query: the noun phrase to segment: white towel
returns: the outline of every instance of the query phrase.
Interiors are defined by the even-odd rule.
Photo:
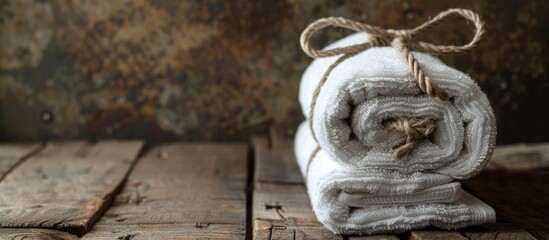
[[[315,213],[320,222],[333,232],[339,234],[357,234],[398,233],[411,229],[415,229],[432,226],[444,229],[454,229],[462,227],[495,221],[495,214],[492,208],[462,190],[458,182],[452,182],[454,178],[442,174],[417,172],[410,174],[405,174],[389,171],[353,170],[342,166],[330,158],[323,149],[316,153],[310,162],[311,156],[317,146],[311,134],[307,123],[302,123],[298,129],[295,141],[295,152],[300,169],[305,177],[309,196]]]
[[[394,170],[405,173],[426,171],[444,174],[460,179],[468,178],[476,174],[485,166],[494,147],[496,134],[495,118],[487,97],[469,76],[446,65],[433,56],[417,52],[412,52],[427,75],[450,95],[450,101],[443,101],[423,95],[405,64],[393,47],[376,47],[363,52],[342,62],[332,71],[320,92],[314,111],[313,128],[320,146],[332,159],[350,168]],[[428,117],[436,120],[436,128],[430,139],[421,141],[412,151],[405,161],[397,159],[393,156],[393,148],[404,142],[404,135],[387,129],[382,124],[383,120],[397,117]],[[331,64],[336,61],[337,57],[315,59],[307,69],[302,78],[300,87],[299,98],[304,114],[307,118],[315,87]],[[367,41],[368,37],[367,33],[356,33],[332,44],[328,48],[338,47]]]

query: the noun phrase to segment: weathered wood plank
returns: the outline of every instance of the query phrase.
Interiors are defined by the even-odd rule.
[[[266,139],[255,138],[253,142],[254,150],[254,158],[256,159],[255,166],[255,181],[266,182],[295,183],[303,183],[303,178],[296,163],[292,145],[288,144],[289,141],[274,140],[278,143],[272,147],[268,146]],[[260,161],[256,160],[260,157]]]
[[[103,141],[95,144],[76,141],[78,142],[68,142],[50,143],[39,153],[25,161],[7,176],[0,184],[0,227],[19,227],[50,228],[59,229],[80,235],[84,234],[102,214],[111,202],[113,196],[119,189],[143,145],[143,141]]]
[[[270,144],[274,150],[278,148],[281,149],[293,148],[293,137],[294,137],[297,126],[296,126],[292,124],[276,124],[278,125],[273,125],[269,130],[269,138]]]
[[[268,139],[257,137],[253,139],[255,166],[252,221],[253,219],[253,239],[343,239],[343,236],[333,234],[317,220],[311,208],[305,185],[295,160],[292,141],[283,134],[276,134],[276,130],[271,132],[270,145]],[[376,236],[355,237],[349,236],[345,238],[352,239],[399,239],[395,236],[380,235]]]
[[[371,236],[349,236],[348,239],[351,240],[399,240],[400,238],[395,235],[373,235]]]
[[[464,181],[464,187],[470,192],[477,196],[495,209],[497,214],[511,223],[526,230],[536,237],[542,239],[549,239],[549,188],[546,187],[549,180],[549,171],[512,172],[506,171],[485,171],[474,178]]]
[[[478,226],[471,227],[460,230],[461,234],[471,240],[482,240],[505,239],[528,240],[535,240],[536,238],[528,232],[521,228],[511,224],[507,223],[498,223],[494,224],[489,224]]]
[[[469,240],[468,238],[462,235],[458,232],[453,231],[431,230],[420,230],[418,231],[411,231],[410,234],[410,240],[430,240],[435,239],[454,240]]]
[[[272,183],[264,183],[256,182],[254,191],[253,208],[254,230],[254,239],[295,239],[292,237],[282,237],[285,236],[294,236],[298,239],[341,239],[341,237],[333,234],[318,222],[311,209],[306,192],[304,184],[291,184],[287,185]]]
[[[481,230],[470,233],[463,233],[472,239],[489,239],[493,236],[503,239],[534,239],[534,236],[540,239],[549,239],[549,189],[545,186],[549,180],[549,143],[537,143],[535,144],[520,144],[501,146],[496,147],[487,167],[480,175],[464,182],[464,187],[469,191],[493,207],[498,214],[498,218],[502,218],[513,224],[505,227],[498,225],[479,226]]]
[[[549,170],[549,143],[538,143],[534,144],[520,144],[500,146],[496,147],[489,163],[486,168],[488,170],[514,170],[518,171],[537,170],[543,170],[541,169]]]
[[[291,149],[279,149],[275,154],[273,149],[267,144],[268,140],[257,137],[253,141],[255,165],[255,171],[252,214],[253,226],[253,239],[342,239],[342,237],[333,234],[318,222],[312,211],[303,181],[295,162]],[[280,144],[279,139],[275,140],[271,139],[270,143],[279,146],[289,144]],[[286,154],[286,159],[280,156]]]
[[[210,239],[244,239],[245,226],[240,228],[230,224],[208,224],[204,223],[200,224],[180,223],[162,223],[158,224],[135,224],[119,225],[117,230],[113,226],[103,225],[94,226],[92,231],[85,235],[81,239],[105,240],[118,239],[128,240],[145,239],[174,239],[181,240]]]
[[[146,152],[136,165],[129,177],[122,193],[117,196],[113,205],[89,233],[85,235],[83,239],[195,239],[199,238],[218,239],[241,239],[245,238],[246,222],[246,190],[248,149],[246,144],[200,144],[178,143],[153,148]]]
[[[31,143],[27,144],[0,144],[0,182],[5,178],[6,174],[10,172],[22,161],[42,149],[42,144],[36,143]]]
[[[484,200],[496,209],[498,217],[502,217],[517,225],[503,224],[482,225],[477,228],[467,228],[456,231],[438,231],[433,230],[413,231],[410,236],[419,239],[428,239],[422,236],[433,236],[437,234],[448,239],[466,239],[470,237],[474,239],[483,239],[489,236],[495,236],[507,238],[520,237],[527,239],[534,236],[542,239],[549,238],[542,229],[549,229],[546,218],[549,216],[548,201],[549,192],[542,182],[549,182],[543,170],[549,166],[549,144],[518,145],[497,147],[488,168],[496,171],[489,171],[482,173],[480,177],[465,182],[466,188],[470,189],[472,193]],[[253,217],[254,221],[254,238],[266,238],[281,234],[285,236],[308,236],[303,233],[310,230],[316,238],[328,238],[332,236],[322,231],[323,227],[316,222],[314,215],[305,213],[310,212],[309,202],[301,176],[293,158],[292,142],[290,137],[293,133],[283,126],[275,126],[271,131],[269,140],[258,138],[254,139],[254,147],[256,163]],[[510,170],[536,170],[534,175],[508,176]],[[536,192],[535,194],[514,192],[525,188],[520,185],[512,185],[520,178],[526,186],[528,181],[531,185],[526,187],[526,192]],[[381,236],[391,238],[396,238],[396,236]],[[535,174],[536,181],[531,179]],[[497,180],[504,177],[505,181]],[[515,207],[520,205],[520,211]],[[491,174],[488,178],[482,177]],[[491,185],[500,185],[496,187]]]
[[[28,239],[51,240],[77,240],[78,238],[77,236],[69,233],[56,230],[49,229],[31,228],[0,228],[0,239],[5,240],[19,240]]]
[[[523,229],[508,223],[497,223],[493,224],[488,224],[477,226],[469,227],[455,231],[427,230],[415,230],[410,232],[410,240],[428,240],[433,239],[456,240],[487,240],[500,239],[531,240],[535,240],[535,237]]]

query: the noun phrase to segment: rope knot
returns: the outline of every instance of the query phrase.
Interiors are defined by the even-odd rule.
[[[410,49],[434,54],[441,54],[460,53],[468,51],[476,46],[481,39],[484,32],[484,24],[479,15],[469,10],[463,9],[451,9],[437,15],[432,19],[417,27],[412,29],[403,29],[399,30],[389,29],[385,29],[351,20],[339,17],[322,18],[310,24],[303,32],[300,39],[300,42],[304,52],[310,56],[315,58],[322,57],[328,57],[342,54],[346,57],[352,56],[369,49],[373,47],[386,46],[390,45],[396,48],[400,54],[403,60],[407,61],[410,72],[418,83],[419,88],[429,96],[436,97],[442,100],[447,100],[448,94],[445,90],[441,88],[424,74],[413,54],[411,54]],[[428,42],[418,41],[413,37],[433,28],[453,16],[460,16],[473,23],[475,27],[475,34],[472,40],[468,43],[461,46],[447,45],[436,45]],[[310,40],[314,34],[327,27],[336,27],[345,28],[359,32],[368,32],[371,36],[370,40],[366,43],[358,44],[325,50],[314,49],[311,45]]]
[[[413,33],[409,30],[389,30],[387,31],[391,33],[391,37],[392,41],[391,42],[396,40],[398,39],[407,45],[413,40]]]
[[[475,47],[481,39],[484,33],[484,24],[479,15],[469,10],[463,9],[450,9],[440,13],[430,20],[415,28],[398,30],[382,28],[339,17],[322,18],[310,24],[303,32],[300,39],[300,43],[305,53],[314,58],[328,57],[342,55],[329,67],[316,87],[311,102],[308,119],[313,137],[316,141],[316,136],[313,126],[313,114],[320,91],[332,70],[339,64],[345,60],[373,47],[388,46],[394,47],[402,58],[407,64],[410,73],[416,81],[419,88],[430,97],[435,97],[443,101],[449,99],[449,94],[429,78],[422,70],[419,63],[410,51],[415,50],[433,54],[457,54],[469,51]],[[469,43],[460,46],[448,45],[438,45],[414,39],[414,37],[439,25],[449,18],[459,15],[475,25],[475,34]],[[434,121],[430,119],[398,119],[387,121],[386,126],[391,129],[402,132],[406,135],[406,142],[395,150],[395,156],[400,159],[406,158],[418,140],[427,137],[435,128]],[[314,34],[327,27],[337,27],[349,29],[358,32],[365,32],[370,34],[369,42],[322,50],[312,47],[310,40]]]
[[[411,151],[419,141],[428,137],[434,131],[436,126],[434,120],[426,118],[420,118],[422,119],[414,118],[396,118],[394,119],[389,119],[384,121],[383,125],[389,129],[402,133],[406,136],[404,144],[396,148],[394,154],[397,159],[405,160]]]

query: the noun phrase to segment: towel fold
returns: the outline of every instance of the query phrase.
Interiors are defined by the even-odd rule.
[[[299,167],[306,180],[307,187],[313,209],[319,221],[332,231],[339,234],[357,234],[398,233],[411,229],[432,226],[444,229],[454,229],[466,226],[495,221],[495,213],[490,207],[474,197],[464,192],[458,182],[454,182],[452,177],[444,174],[416,172],[409,174],[385,170],[349,169],[335,161],[323,150],[316,151],[317,145],[312,136],[306,121],[300,125],[296,134],[295,145],[294,149]]]
[[[450,100],[446,101],[424,96],[406,66],[393,47],[377,47],[365,51],[345,60],[335,67],[320,90],[313,112],[312,127],[319,145],[330,158],[349,169],[370,169],[391,170],[404,173],[425,172],[439,173],[459,179],[466,179],[476,174],[485,166],[494,147],[496,132],[495,118],[487,97],[469,76],[446,65],[435,57],[418,52],[413,53],[425,73],[437,84],[449,93]],[[405,135],[388,128],[383,124],[385,120],[400,118],[425,118],[434,119],[435,129],[429,137],[417,143],[405,161],[396,158],[393,154],[394,149],[405,142]],[[300,87],[299,98],[304,114],[308,116],[314,90],[323,75],[339,56],[315,59],[303,75]],[[332,44],[326,48],[332,48],[365,42],[369,39],[367,33],[356,33]]]

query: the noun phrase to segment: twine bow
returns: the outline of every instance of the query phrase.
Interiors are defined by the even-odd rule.
[[[436,97],[443,101],[448,100],[448,93],[425,75],[418,62],[410,51],[413,50],[434,54],[458,54],[466,52],[476,47],[484,33],[484,24],[479,15],[469,10],[463,9],[451,9],[442,12],[430,20],[415,28],[402,30],[386,29],[339,17],[322,18],[310,24],[303,32],[300,39],[301,46],[306,54],[314,58],[331,57],[331,56],[342,55],[336,62],[332,64],[326,72],[314,91],[309,113],[309,122],[313,136],[316,141],[316,136],[312,126],[314,109],[321,88],[326,81],[331,71],[340,63],[347,59],[373,47],[386,46],[391,46],[395,48],[402,58],[407,64],[410,72],[417,82],[420,89],[430,97]],[[432,43],[415,40],[417,36],[439,25],[452,17],[457,17],[455,16],[464,18],[474,24],[475,30],[474,36],[469,43],[460,46],[450,45],[437,45]],[[327,27],[337,27],[344,28],[360,32],[366,32],[370,34],[369,42],[325,50],[320,50],[311,46],[310,40],[314,34]],[[392,129],[406,134],[408,139],[417,139],[407,133],[418,132],[409,129],[399,128]],[[409,152],[414,145],[412,141],[405,153],[394,154],[397,156],[407,156]],[[403,125],[413,129],[414,124],[409,123]],[[394,121],[403,121],[403,119],[395,119]]]

